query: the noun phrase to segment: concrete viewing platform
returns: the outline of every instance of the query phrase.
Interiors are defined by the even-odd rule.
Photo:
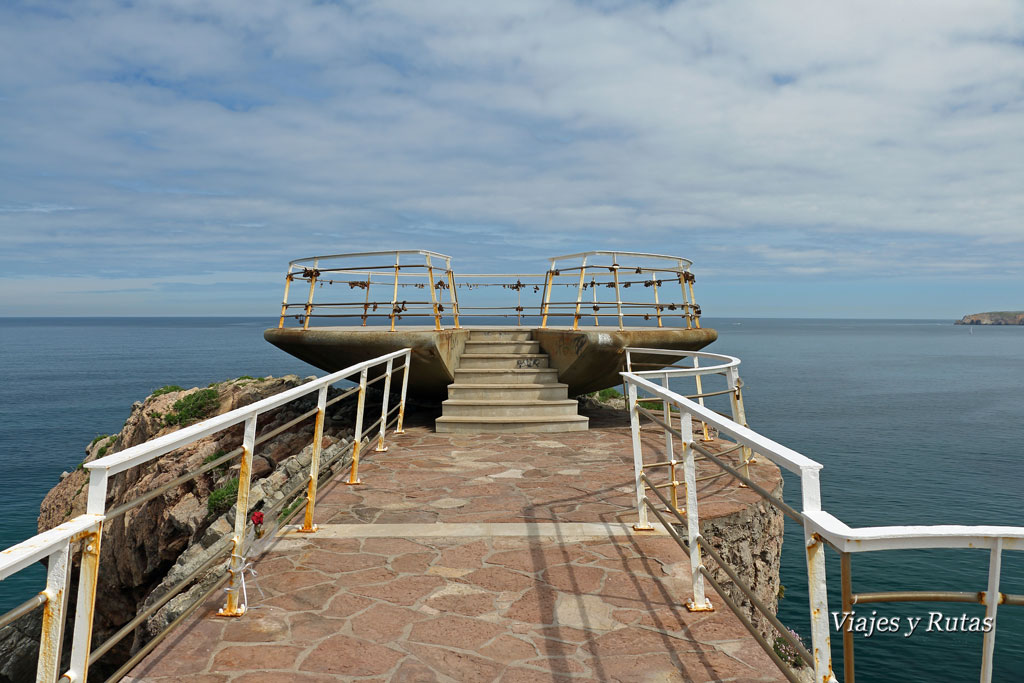
[[[687,612],[684,604],[691,590],[689,560],[665,531],[635,532],[631,526],[636,517],[629,425],[622,411],[589,410],[590,431],[559,434],[436,434],[427,420],[389,438],[389,452],[366,450],[360,468],[361,486],[346,486],[339,476],[320,489],[316,508],[317,534],[285,531],[255,563],[256,575],[247,577],[248,612],[240,618],[216,617],[223,600],[218,595],[178,628],[123,680],[196,683],[362,681],[773,681],[785,679],[725,603],[708,587],[715,612]],[[758,509],[760,496],[725,476],[698,482],[703,524]],[[751,476],[772,491],[782,485],[777,467],[763,462],[751,465]],[[645,451],[656,457],[664,448],[663,436],[652,432],[645,436]],[[705,463],[698,463],[698,477],[718,473]]]

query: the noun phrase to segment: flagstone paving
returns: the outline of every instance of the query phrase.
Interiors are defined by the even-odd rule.
[[[314,518],[322,528],[316,535],[284,534],[256,564],[257,576],[249,579],[250,609],[241,619],[213,617],[222,600],[210,601],[151,653],[126,680],[201,683],[277,681],[635,681],[782,680],[782,676],[737,619],[712,591],[716,612],[690,613],[682,606],[690,590],[688,558],[664,532],[635,533],[629,525],[636,520],[628,423],[618,414],[602,411],[592,416],[590,432],[537,435],[435,434],[427,423],[390,438],[388,453],[365,452],[360,486],[346,486],[340,478],[321,489]],[[756,501],[756,494],[724,476],[698,485],[702,515],[726,514]],[[780,473],[770,464],[752,466],[753,477],[772,490]],[[651,433],[648,460],[656,460],[664,439]]]

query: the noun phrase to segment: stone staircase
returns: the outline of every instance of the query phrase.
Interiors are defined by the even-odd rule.
[[[449,398],[442,403],[443,413],[435,422],[436,431],[440,433],[462,432],[467,433],[494,432],[519,433],[585,431],[588,427],[588,418],[578,415],[576,399],[567,398],[568,385],[557,382],[557,371],[549,367],[549,356],[539,351],[539,342],[531,341],[531,332],[518,330],[472,330],[453,382],[448,387]]]

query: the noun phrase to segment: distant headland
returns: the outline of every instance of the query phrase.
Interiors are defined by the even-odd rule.
[[[954,322],[958,325],[1024,325],[1024,311],[1001,311],[997,312],[988,312],[965,315],[961,320]]]

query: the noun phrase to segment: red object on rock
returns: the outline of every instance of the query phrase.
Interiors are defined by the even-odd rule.
[[[257,526],[262,525],[264,521],[264,515],[262,511],[257,510],[252,513],[252,523]]]

